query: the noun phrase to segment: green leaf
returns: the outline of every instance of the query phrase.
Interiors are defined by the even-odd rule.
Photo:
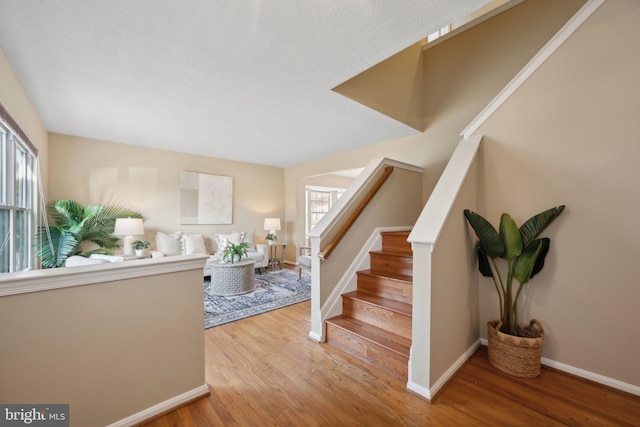
[[[493,272],[487,257],[486,253],[480,244],[478,244],[477,247],[478,264],[480,273],[485,277],[493,277]]]
[[[67,232],[60,227],[49,227],[49,233],[51,236],[51,243],[50,245],[45,227],[40,227],[37,237],[36,250],[36,254],[40,259],[43,267],[52,268],[63,265],[67,257],[75,253],[78,242],[73,235]]]
[[[523,245],[521,236],[517,225],[508,214],[504,213],[501,217],[500,224],[500,230],[499,235],[503,242],[505,250],[502,256],[508,260],[511,260],[519,256],[522,251]]]
[[[540,250],[540,252],[536,260],[536,262],[531,273],[530,278],[534,277],[534,276],[541,271],[544,266],[545,259],[550,247],[550,238],[543,238],[538,240],[542,243]]]
[[[502,256],[505,250],[503,242],[498,233],[493,226],[480,215],[469,210],[465,210],[464,215],[476,234],[485,253],[492,259]]]
[[[529,245],[550,223],[562,213],[566,206],[562,205],[547,210],[532,217],[523,224],[520,228],[520,232],[524,246]]]
[[[520,284],[524,284],[528,282],[532,274],[533,269],[542,247],[542,240],[536,240],[524,249],[520,255],[515,261],[513,267],[513,275]]]

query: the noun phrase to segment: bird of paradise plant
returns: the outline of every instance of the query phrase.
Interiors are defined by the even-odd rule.
[[[551,222],[561,214],[566,206],[562,205],[545,211],[530,218],[519,228],[509,214],[502,214],[498,231],[486,220],[478,214],[469,210],[464,210],[464,215],[478,237],[477,254],[480,273],[486,277],[492,277],[494,284],[499,296],[500,312],[502,324],[501,332],[512,335],[518,335],[518,299],[525,284],[543,268],[545,258],[549,250],[550,238],[536,238]],[[497,263],[497,259],[503,259],[506,263],[506,282]],[[514,278],[519,284],[514,294]]]

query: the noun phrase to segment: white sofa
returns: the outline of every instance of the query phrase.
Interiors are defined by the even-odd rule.
[[[230,242],[236,244],[244,242],[250,245],[247,249],[247,256],[256,262],[255,268],[260,270],[267,267],[269,263],[269,250],[267,244],[255,244],[255,232],[235,232],[228,234],[216,234],[214,237],[216,248],[212,255],[208,250],[205,241],[205,237],[201,234],[188,234],[180,232],[169,234],[161,232],[157,232],[156,237],[156,243],[157,251],[151,251],[152,258],[190,254],[200,254],[211,255],[204,268],[204,276],[210,276],[212,271],[210,263],[221,260],[225,245]]]

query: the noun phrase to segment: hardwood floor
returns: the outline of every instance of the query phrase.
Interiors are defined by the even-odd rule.
[[[396,426],[543,426],[560,425],[583,426],[640,426],[640,398],[602,386],[544,367],[540,377],[533,380],[515,379],[499,372],[488,364],[485,350],[481,349],[469,360],[432,403],[407,390],[405,383],[386,374],[374,371],[365,363],[335,348],[308,339],[310,304],[306,302],[210,329],[205,331],[206,380],[212,394],[152,421],[145,426]]]

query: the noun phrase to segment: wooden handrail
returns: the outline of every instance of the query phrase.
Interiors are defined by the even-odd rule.
[[[353,213],[349,217],[332,240],[325,246],[324,250],[318,253],[318,257],[326,261],[331,253],[353,225],[357,219],[385,182],[393,171],[394,167],[392,166],[386,166],[382,175],[375,184],[373,188],[369,191]]]

